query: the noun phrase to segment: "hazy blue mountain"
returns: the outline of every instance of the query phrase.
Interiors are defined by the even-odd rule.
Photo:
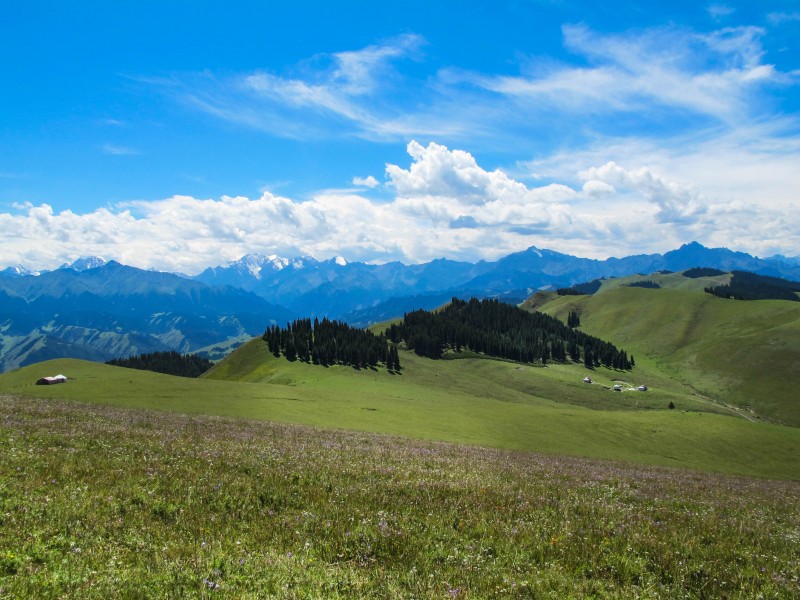
[[[283,258],[276,255],[248,254],[239,259],[221,266],[207,268],[192,279],[211,285],[229,285],[251,291],[262,279],[268,279],[274,274],[285,269],[295,270],[307,268],[313,268],[320,262],[310,257]],[[345,264],[343,259],[339,259],[340,264]]]
[[[269,323],[284,324],[296,316],[326,316],[362,325],[390,318],[418,308],[432,309],[453,297],[494,297],[510,303],[520,302],[538,289],[564,287],[598,278],[650,273],[661,270],[679,271],[698,266],[727,270],[738,269],[800,281],[800,260],[779,256],[763,259],[724,248],[707,248],[693,241],[665,254],[647,254],[601,260],[582,258],[546,249],[531,248],[508,255],[496,261],[472,263],[441,259],[411,266],[396,262],[378,265],[334,259],[321,261],[308,257],[289,258],[252,254],[223,266],[207,269],[194,277],[136,269],[93,257],[82,258],[54,271],[34,275],[20,265],[0,271],[0,368],[5,369],[55,356],[80,356],[101,359],[166,349],[185,351],[214,347],[219,354],[238,340],[261,333]]]
[[[71,356],[100,360],[140,353],[171,349],[186,352],[259,334],[271,323],[282,325],[296,316],[282,307],[274,305],[247,291],[227,286],[214,287],[171,274],[140,270],[112,262],[81,271],[65,268],[39,275],[0,280],[0,369],[6,370],[48,358]]]
[[[269,301],[284,305],[297,312],[340,318],[344,313],[370,307],[386,299],[396,296],[405,296],[452,289],[459,287],[483,271],[487,263],[482,262],[475,264],[441,259],[424,264],[407,265],[397,262],[375,265],[356,262],[344,264],[340,261],[333,260],[320,262],[301,268],[283,270],[263,279],[252,290]]]
[[[744,253],[721,248],[711,249],[693,242],[665,254],[646,254],[600,260],[577,257],[555,251],[533,247],[506,256],[494,262],[471,263],[440,259],[418,265],[407,265],[397,262],[375,265],[337,260],[319,261],[307,258],[287,259],[249,255],[224,267],[206,270],[196,278],[208,283],[221,282],[251,290],[270,302],[290,307],[295,313],[351,320],[358,323],[377,320],[388,311],[394,300],[400,306],[410,297],[431,297],[477,295],[481,297],[499,297],[507,301],[522,300],[538,289],[567,286],[601,277],[613,277],[639,273],[645,274],[661,270],[682,270],[695,266],[711,266],[725,270],[742,269],[764,274],[800,280],[800,266],[790,259],[760,259]]]
[[[359,327],[366,327],[372,324],[389,320],[410,312],[421,309],[426,310],[432,310],[441,306],[451,300],[455,293],[449,292],[431,292],[431,293],[409,296],[393,297],[367,308],[357,309],[345,314],[341,318],[352,326]],[[471,294],[467,297],[479,296],[477,294]]]
[[[16,278],[25,276],[30,275],[39,275],[40,273],[29,269],[21,265],[13,265],[0,270],[0,278]]]

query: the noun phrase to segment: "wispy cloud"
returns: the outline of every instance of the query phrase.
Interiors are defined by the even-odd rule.
[[[299,64],[288,74],[259,71],[220,79],[210,74],[154,82],[185,103],[219,118],[271,133],[276,136],[300,139],[325,137],[343,133],[359,137],[381,137],[421,132],[426,127],[412,123],[402,107],[387,101],[390,97],[399,98],[403,96],[406,79],[394,66],[398,61],[419,59],[425,40],[416,34],[406,34],[359,50],[317,55]]]
[[[754,27],[726,28],[707,34],[700,34],[672,28],[612,36],[598,34],[584,26],[569,25],[563,28],[566,48],[590,62],[588,66],[557,65],[533,61],[524,75],[508,76],[474,77],[475,84],[534,110],[543,104],[560,113],[600,114],[635,113],[647,120],[652,116],[661,119],[665,110],[682,112],[728,123],[738,122],[752,110],[751,91],[760,85],[774,81],[779,77],[773,65],[762,63],[763,52],[759,40],[764,31]]]
[[[101,150],[104,154],[120,156],[137,155],[141,153],[139,151],[128,147],[112,144],[105,144],[101,146]]]
[[[575,57],[567,63],[537,56],[522,60],[517,74],[495,75],[468,70],[455,65],[427,65],[422,50],[426,43],[419,35],[408,34],[357,50],[318,55],[296,65],[288,73],[256,72],[220,77],[212,73],[181,75],[149,82],[193,108],[222,119],[282,137],[306,139],[347,136],[396,142],[414,137],[451,140],[474,145],[502,138],[552,135],[554,124],[590,135],[624,122],[634,135],[653,134],[670,122],[670,130],[690,130],[722,124],[731,127],[770,115],[769,97],[760,94],[768,85],[796,83],[793,78],[766,61],[761,41],[765,30],[757,27],[726,27],[704,33],[673,26],[606,34],[582,25],[563,26],[563,45]],[[708,9],[722,15],[726,7],[720,4]],[[410,59],[418,63],[414,70],[404,69]],[[609,119],[618,114],[626,119]]]
[[[767,20],[771,25],[778,26],[787,23],[796,22],[800,21],[800,11],[793,12],[772,12],[767,15]]]
[[[708,6],[706,10],[711,18],[718,21],[735,13],[736,9],[728,5],[724,4],[715,3]]]

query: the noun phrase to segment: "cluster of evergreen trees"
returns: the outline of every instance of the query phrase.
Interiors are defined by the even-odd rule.
[[[419,355],[439,359],[447,349],[458,353],[464,349],[490,356],[526,363],[539,362],[545,365],[549,360],[583,362],[589,368],[602,365],[619,369],[631,369],[634,365],[633,359],[610,343],[576,330],[557,319],[539,312],[530,313],[517,307],[494,300],[471,300],[467,302],[454,298],[449,305],[437,312],[417,311],[406,313],[401,323],[390,326],[386,333],[395,344],[402,340]]]
[[[640,280],[627,284],[628,287],[636,287],[652,289],[657,289],[662,288],[660,284],[651,280]]]
[[[106,364],[123,367],[157,372],[176,376],[196,378],[212,367],[214,363],[206,358],[193,354],[183,355],[175,351],[163,351],[138,355],[122,359],[113,359],[106,362]]]
[[[715,276],[723,275],[727,272],[714,268],[708,267],[696,267],[685,270],[683,273],[684,276],[690,278],[697,278]]]
[[[729,284],[705,288],[706,292],[725,298],[745,300],[774,299],[796,301],[800,301],[800,296],[796,293],[800,291],[800,283],[787,280],[781,278],[765,276],[749,272],[734,270]]]
[[[571,310],[568,315],[567,324],[568,327],[571,328],[580,327],[580,318],[579,313],[575,310]]]
[[[589,282],[576,284],[570,287],[556,289],[559,296],[572,295],[592,295],[598,291],[602,284],[602,279],[596,279]]]
[[[383,334],[377,336],[370,331],[353,328],[345,323],[325,318],[321,321],[315,317],[312,324],[311,319],[301,319],[293,321],[284,328],[272,326],[265,331],[263,338],[267,343],[270,351],[277,357],[282,354],[290,361],[298,360],[325,366],[336,364],[351,366],[357,368],[377,367],[382,362],[390,371],[399,371],[401,367],[397,348],[388,344],[386,338]]]

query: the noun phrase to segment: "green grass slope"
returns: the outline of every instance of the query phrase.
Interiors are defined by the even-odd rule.
[[[0,393],[68,399],[120,406],[238,417],[402,435],[407,437],[558,454],[620,460],[780,478],[800,479],[796,457],[800,451],[800,429],[747,421],[683,392],[679,386],[645,393],[608,391],[612,378],[633,376],[603,370],[594,375],[599,383],[587,386],[580,381],[586,370],[577,366],[527,367],[508,362],[477,359],[431,361],[401,352],[405,372],[400,375],[341,367],[324,368],[272,358],[261,340],[255,339],[235,352],[201,380],[184,379],[75,360],[49,361],[0,375]],[[61,372],[71,378],[68,383],[54,386],[34,386],[37,377]],[[665,408],[673,400],[679,410]]]
[[[338,430],[6,396],[0,393],[0,598],[271,598],[292,599],[413,598],[417,599],[628,598],[797,598],[800,593],[797,544],[800,527],[800,482],[773,481],[471,447]]]
[[[795,426],[800,425],[800,394],[797,390],[796,376],[800,371],[800,303],[773,300],[741,301],[723,299],[701,292],[704,286],[723,282],[725,277],[688,279],[678,274],[647,277],[662,284],[662,290],[624,287],[626,282],[644,278],[639,276],[606,281],[600,291],[592,296],[558,296],[551,294],[531,298],[525,305],[564,319],[572,308],[580,311],[582,330],[612,341],[635,355],[637,366],[650,368],[718,402],[731,404],[757,415]]]

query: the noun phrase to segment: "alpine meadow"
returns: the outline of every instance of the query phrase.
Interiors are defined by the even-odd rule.
[[[145,0],[95,4],[7,0],[0,23],[0,382],[0,600],[229,598],[290,600],[367,599],[794,599],[800,597],[800,131],[800,10],[789,0],[652,3],[529,0],[347,3],[293,2],[164,3]]]

